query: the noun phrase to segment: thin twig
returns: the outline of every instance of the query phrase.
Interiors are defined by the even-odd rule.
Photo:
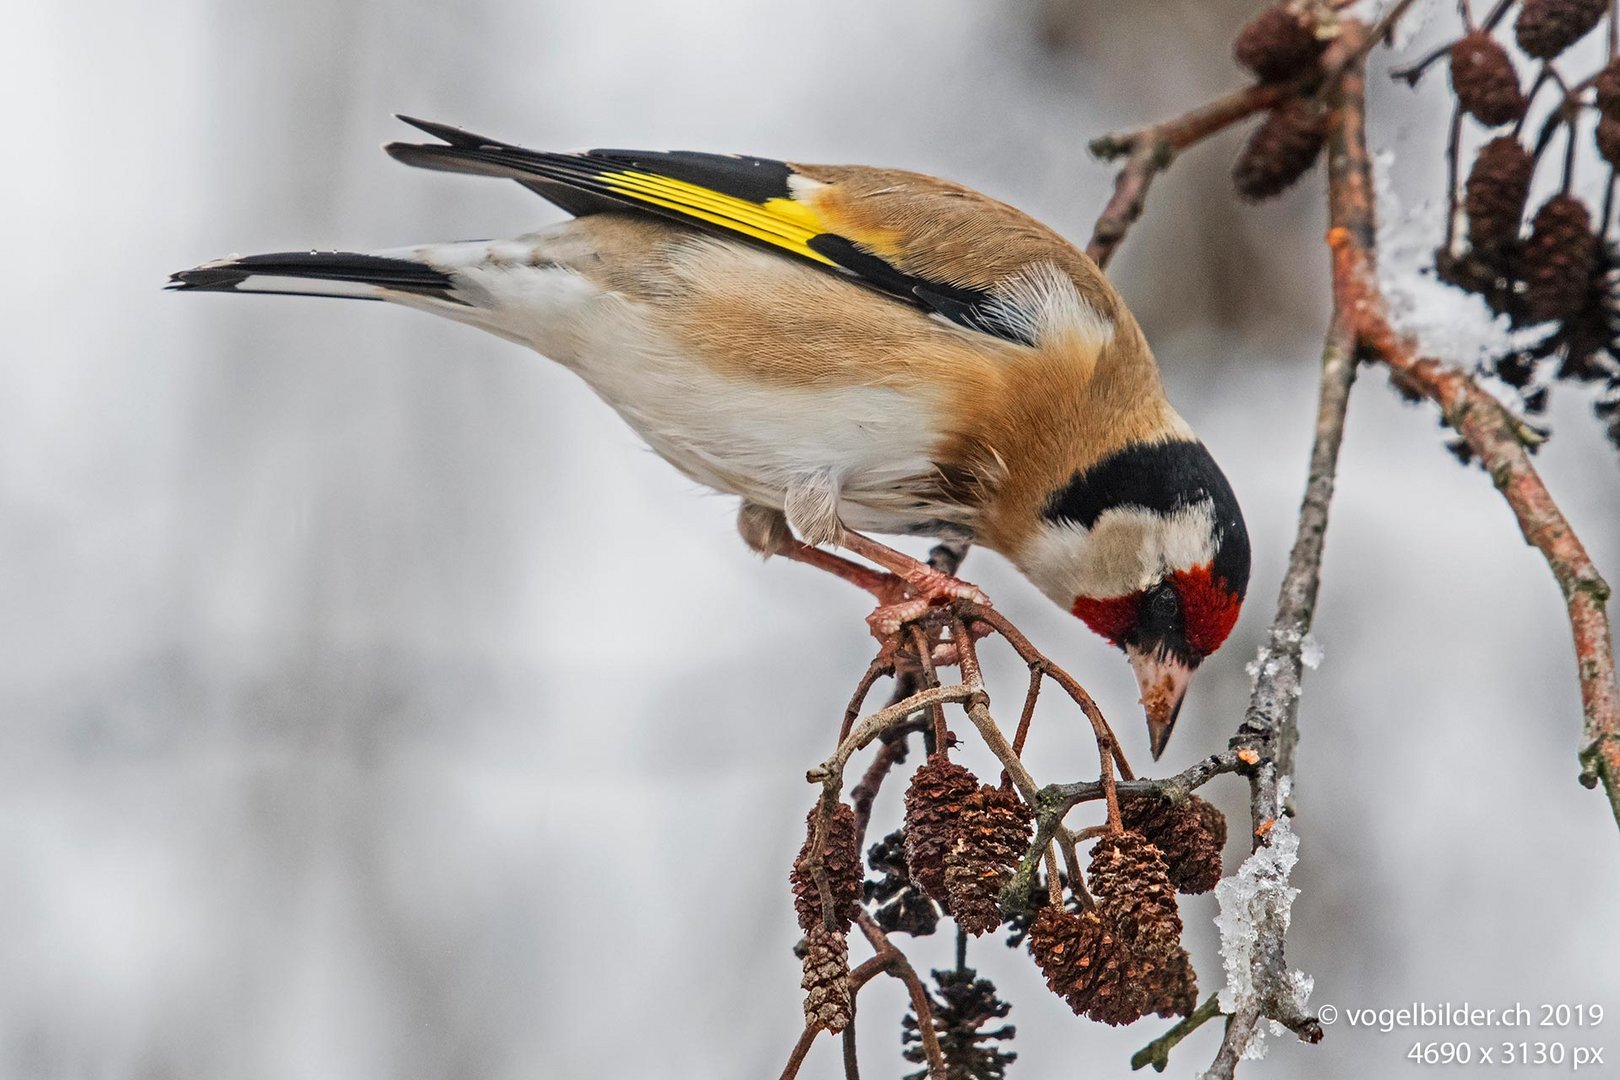
[[[892,728],[881,737],[882,745],[871,761],[861,779],[850,791],[850,801],[854,810],[856,830],[856,847],[859,851],[864,845],[873,803],[883,782],[894,765],[904,760],[907,754],[906,740],[912,732],[922,730],[924,722],[920,714],[912,714],[907,723]]]
[[[1039,788],[989,713],[989,699],[983,688],[982,671],[978,661],[976,649],[964,623],[959,618],[954,625],[954,636],[958,641],[958,660],[965,685],[977,690],[966,699],[965,710],[986,744],[1000,761],[1014,785],[1029,806],[1035,807]],[[1072,836],[1060,827],[1056,837],[1072,881],[1078,883],[1082,878],[1078,857]]]
[[[819,766],[806,772],[810,783],[826,783],[835,776],[841,777],[843,768],[850,757],[888,729],[907,722],[913,713],[937,703],[965,701],[973,693],[967,686],[956,684],[921,691],[901,701],[871,714],[858,722],[834,754]]]
[[[860,1075],[857,1050],[855,1017],[853,996],[851,1002],[852,1010],[849,1022],[841,1034],[843,1064],[845,1076],[845,1080],[860,1080]]]
[[[970,608],[967,614],[972,620],[984,622],[1013,647],[1026,664],[1039,667],[1042,673],[1058,684],[1080,708],[1092,726],[1096,736],[1100,739],[1105,737],[1112,741],[1115,764],[1122,778],[1131,779],[1134,775],[1108,723],[1095,702],[1073,677],[1042,654],[1017,627],[1010,623],[1001,613],[990,608]]]
[[[1013,750],[1021,759],[1032,721],[1043,679],[1044,672],[1037,666],[1031,664],[1029,686],[1013,741]]]
[[[939,685],[932,657],[932,645],[928,633],[921,625],[913,624],[908,629],[918,660],[922,685],[928,689]],[[942,755],[947,752],[949,739],[943,704],[934,702],[928,709],[933,737],[933,754]]]
[[[1155,1072],[1164,1072],[1169,1062],[1169,1053],[1180,1041],[1214,1017],[1221,1015],[1217,994],[1211,994],[1190,1014],[1133,1055],[1130,1063],[1133,1071],[1151,1065]]]
[[[813,1025],[807,1024],[791,1051],[789,1058],[780,1076],[780,1080],[793,1080],[797,1076],[805,1058],[818,1035],[823,1029],[819,1024]]]
[[[1105,267],[1144,208],[1148,191],[1155,177],[1170,166],[1176,154],[1262,110],[1276,106],[1299,90],[1297,84],[1259,84],[1243,88],[1173,119],[1137,131],[1105,135],[1089,144],[1093,154],[1105,161],[1127,158],[1116,178],[1114,192],[1095,225],[1086,253],[1101,267]]]
[[[876,681],[885,674],[892,674],[894,670],[893,664],[880,655],[874,659],[858,683],[855,691],[846,709],[838,740],[839,745],[847,738],[856,719],[864,707],[865,701]]]
[[[917,1020],[919,1035],[927,1063],[929,1080],[947,1080],[947,1066],[938,1038],[928,991],[902,952],[896,947],[868,913],[861,911],[857,924],[875,951],[888,958],[887,972],[904,983],[911,998],[912,1010]]]
[[[1338,291],[1322,357],[1318,413],[1307,482],[1296,533],[1268,637],[1258,653],[1249,705],[1232,746],[1241,755],[1246,751],[1259,759],[1249,774],[1253,847],[1263,845],[1271,823],[1291,811],[1284,803],[1292,788],[1299,694],[1303,676],[1302,644],[1312,625],[1319,588],[1325,536],[1349,397],[1357,362],[1356,311]],[[1255,1037],[1261,1019],[1275,1019],[1309,1041],[1321,1038],[1321,1025],[1302,1011],[1286,964],[1286,922],[1273,911],[1258,923],[1248,958],[1254,996],[1238,1003],[1215,1059],[1205,1076],[1209,1080],[1228,1080]],[[1362,60],[1345,65],[1329,92],[1329,193],[1332,236],[1351,235],[1369,246],[1374,242],[1373,191],[1366,159],[1363,128],[1365,81]],[[1341,42],[1357,54],[1364,26],[1347,20]]]

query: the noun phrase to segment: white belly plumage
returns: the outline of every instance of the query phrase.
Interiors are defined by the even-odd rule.
[[[760,505],[787,510],[790,520],[831,513],[850,528],[891,533],[969,532],[963,509],[930,499],[936,478],[931,443],[938,428],[927,403],[886,387],[791,387],[764,384],[722,371],[685,351],[661,331],[644,302],[607,290],[576,271],[554,264],[534,264],[532,238],[412,250],[412,255],[454,272],[470,306],[460,308],[429,299],[402,301],[473,325],[532,348],[580,375],[655,451],[695,481]]]

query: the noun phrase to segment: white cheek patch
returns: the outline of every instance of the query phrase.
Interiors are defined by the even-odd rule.
[[[1020,335],[1042,347],[1062,346],[1097,351],[1109,343],[1114,336],[1114,323],[1081,297],[1070,277],[1051,262],[1038,262],[999,284],[991,304],[997,319],[1017,329]]]
[[[1214,555],[1214,512],[1212,503],[1206,500],[1165,515],[1132,506],[1114,507],[1104,511],[1090,529],[1065,521],[1047,522],[1021,554],[1020,567],[1046,595],[1067,609],[1078,596],[1105,598],[1128,595],[1147,588],[1172,571],[1188,569],[1211,561]]]
[[[1211,562],[1215,554],[1215,515],[1213,503],[1207,499],[1186,507],[1162,519],[1160,561],[1165,572],[1188,570]]]

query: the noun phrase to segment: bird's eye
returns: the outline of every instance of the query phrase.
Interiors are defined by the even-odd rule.
[[[1180,600],[1172,586],[1165,585],[1156,590],[1150,599],[1150,609],[1152,614],[1162,619],[1170,619],[1177,615],[1180,609]]]

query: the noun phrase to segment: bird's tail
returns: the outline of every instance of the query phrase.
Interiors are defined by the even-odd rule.
[[[391,255],[310,251],[266,254],[221,259],[170,275],[169,289],[185,291],[216,291],[250,293],[273,293],[381,300],[424,298],[458,304],[463,303],[452,295],[453,283],[450,274],[420,261]]]

